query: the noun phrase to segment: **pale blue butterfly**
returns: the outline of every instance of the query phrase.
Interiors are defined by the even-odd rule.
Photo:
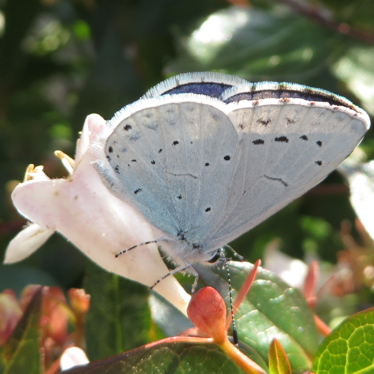
[[[107,187],[119,198],[127,201],[138,209],[150,223],[163,232],[161,237],[144,239],[160,242],[172,260],[182,268],[191,267],[214,258],[218,249],[252,228],[319,183],[341,163],[360,142],[370,125],[369,117],[364,111],[346,99],[326,91],[295,84],[269,82],[251,83],[237,77],[214,73],[187,73],[170,78],[151,89],[138,101],[121,109],[108,123],[104,151],[107,162],[95,165]]]

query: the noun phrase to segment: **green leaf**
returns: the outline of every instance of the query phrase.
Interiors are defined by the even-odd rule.
[[[2,374],[18,374],[22,373],[35,374],[42,374],[42,356],[40,350],[40,341],[39,326],[42,295],[42,286],[40,290],[36,292],[33,298],[29,304],[24,314],[13,333],[2,348],[0,355],[0,367]]]
[[[219,347],[213,344],[200,344],[184,342],[164,342],[157,344],[153,344],[149,347],[145,346],[135,350],[113,357],[92,363],[86,366],[77,367],[64,372],[64,374],[126,374],[131,372],[152,374],[169,373],[177,374],[196,373],[223,374],[239,374],[244,373]]]
[[[276,338],[272,343],[270,347],[269,354],[269,374],[291,374],[291,369],[289,361],[285,352],[283,348]]]
[[[346,53],[337,61],[333,70],[334,74],[361,100],[361,105],[363,105],[368,112],[372,115],[374,114],[374,92],[373,87],[374,83],[373,70],[372,68],[374,63],[374,47],[354,46],[346,49]]]
[[[296,80],[301,83],[311,84],[316,76],[320,75],[328,58],[332,54],[331,47],[332,32],[304,18],[300,17],[286,9],[282,12],[271,12],[253,7],[239,7],[234,6],[216,12],[202,22],[200,26],[192,32],[184,44],[185,48],[177,59],[171,63],[169,69],[174,72],[219,70],[219,71],[237,75],[249,80]]]
[[[372,17],[374,10],[374,3],[371,1],[361,1],[341,0],[323,0],[323,2],[319,2],[318,7],[318,11],[321,15],[325,12],[334,12],[330,15],[339,23],[344,23],[349,24],[350,27],[354,27],[358,29],[358,31],[369,34],[373,32],[374,26],[372,21]],[[313,4],[310,4],[310,7],[313,7]]]
[[[374,372],[374,308],[371,308],[356,314],[348,318],[328,335],[318,349],[313,365],[313,372],[316,374],[355,374],[353,373],[368,374]]]
[[[160,337],[159,333],[152,323],[148,303],[149,292],[146,287],[103,270],[92,263],[89,263],[84,286],[87,293],[91,295],[91,306],[88,313],[86,321],[86,329],[87,351],[90,360],[95,360],[120,353],[127,350],[132,349],[156,339]]]
[[[276,275],[264,269],[260,269],[252,288],[236,314],[236,322],[240,341],[246,343],[258,352],[264,360],[267,360],[270,345],[274,338],[278,339],[285,350],[295,373],[299,373],[310,369],[313,357],[318,345],[318,334],[312,313],[304,298],[299,291],[289,286]],[[215,268],[208,269],[201,267],[200,275],[206,284],[217,288],[224,297],[228,294],[226,270]],[[244,262],[230,262],[230,272],[234,296],[240,288],[254,265]]]

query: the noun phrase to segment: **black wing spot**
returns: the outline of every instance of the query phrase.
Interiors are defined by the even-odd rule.
[[[127,124],[122,128],[126,131],[128,131],[132,129],[132,126],[128,124]]]
[[[161,153],[163,150],[161,147],[158,151],[158,153]]]
[[[287,117],[286,120],[288,125],[289,124],[295,124],[296,121],[292,119]]]
[[[264,144],[264,140],[262,139],[257,139],[251,142],[254,143],[252,144],[259,145]]]
[[[309,140],[308,137],[309,136],[303,135],[299,137],[301,138],[299,139],[305,140],[305,141]]]
[[[115,168],[114,167],[116,173],[119,174],[120,174],[120,172],[119,165],[116,165]]]
[[[107,160],[110,161],[111,161],[111,156],[107,155],[106,156]],[[118,156],[118,155],[117,154],[117,156]]]
[[[224,160],[228,161],[232,158],[228,155],[226,155],[225,157],[224,155]]]
[[[110,153],[114,152],[113,151],[113,147],[111,146],[109,146],[108,151]]]
[[[178,195],[177,197],[178,199],[182,199],[182,195]]]
[[[322,145],[322,141],[317,141],[316,143],[320,148]]]
[[[257,120],[256,122],[261,124],[265,126],[267,126],[270,122],[271,124],[271,119],[267,118],[269,119],[265,119],[267,120],[260,118],[262,119]]]
[[[141,188],[137,188],[139,189],[134,190],[134,194],[137,194],[143,190]]]
[[[281,137],[276,137],[274,140],[277,142],[283,142],[288,143],[289,141],[289,139],[285,136],[279,136]]]
[[[207,161],[204,166],[209,166],[210,165]]]
[[[207,212],[211,211],[211,208],[209,207],[205,209],[205,212]]]
[[[316,163],[316,164],[320,166],[322,165],[322,161],[320,160],[314,162]]]
[[[179,143],[180,142],[176,140],[171,144],[174,145],[178,145]]]
[[[137,162],[137,160],[136,159],[132,159],[131,162]]]
[[[154,165],[156,162],[155,160],[152,160],[151,163],[152,164]]]

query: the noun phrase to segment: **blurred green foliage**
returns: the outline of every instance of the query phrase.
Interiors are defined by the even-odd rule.
[[[62,176],[66,173],[52,151],[60,149],[73,157],[76,140],[86,115],[96,112],[108,119],[123,106],[137,99],[150,87],[170,75],[180,72],[213,70],[237,75],[252,81],[268,80],[289,81],[326,89],[347,97],[374,115],[374,3],[370,0],[322,0],[318,1],[264,0],[243,1],[213,0],[95,0],[0,0],[0,235],[1,253],[25,223],[12,206],[10,194],[16,182],[21,181],[27,164],[44,165],[46,174],[52,177]],[[355,216],[348,199],[348,191],[339,175],[335,172],[321,185],[232,244],[235,249],[252,261],[260,257],[267,243],[275,237],[281,237],[284,252],[302,258],[309,251],[317,252],[323,259],[335,262],[336,254],[342,247],[339,231],[342,220],[353,221]],[[56,284],[68,287],[81,285],[86,259],[64,239],[55,235],[42,249],[20,264],[0,266],[0,289],[10,287],[18,291],[28,283]],[[374,143],[369,133],[363,145],[370,158],[374,152]]]

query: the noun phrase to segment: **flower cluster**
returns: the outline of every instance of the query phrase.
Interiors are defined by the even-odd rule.
[[[57,287],[42,287],[42,300],[39,323],[40,327],[40,348],[43,353],[43,366],[47,369],[59,362],[59,357],[66,348],[72,345],[84,347],[84,320],[90,306],[90,298],[82,289],[70,289],[68,292],[70,304],[61,289]],[[19,299],[12,290],[6,290],[0,293],[0,345],[2,346],[8,342],[20,320],[21,320],[36,292],[40,290],[41,286],[30,285],[23,290]],[[74,325],[73,333],[69,331],[69,325]]]

